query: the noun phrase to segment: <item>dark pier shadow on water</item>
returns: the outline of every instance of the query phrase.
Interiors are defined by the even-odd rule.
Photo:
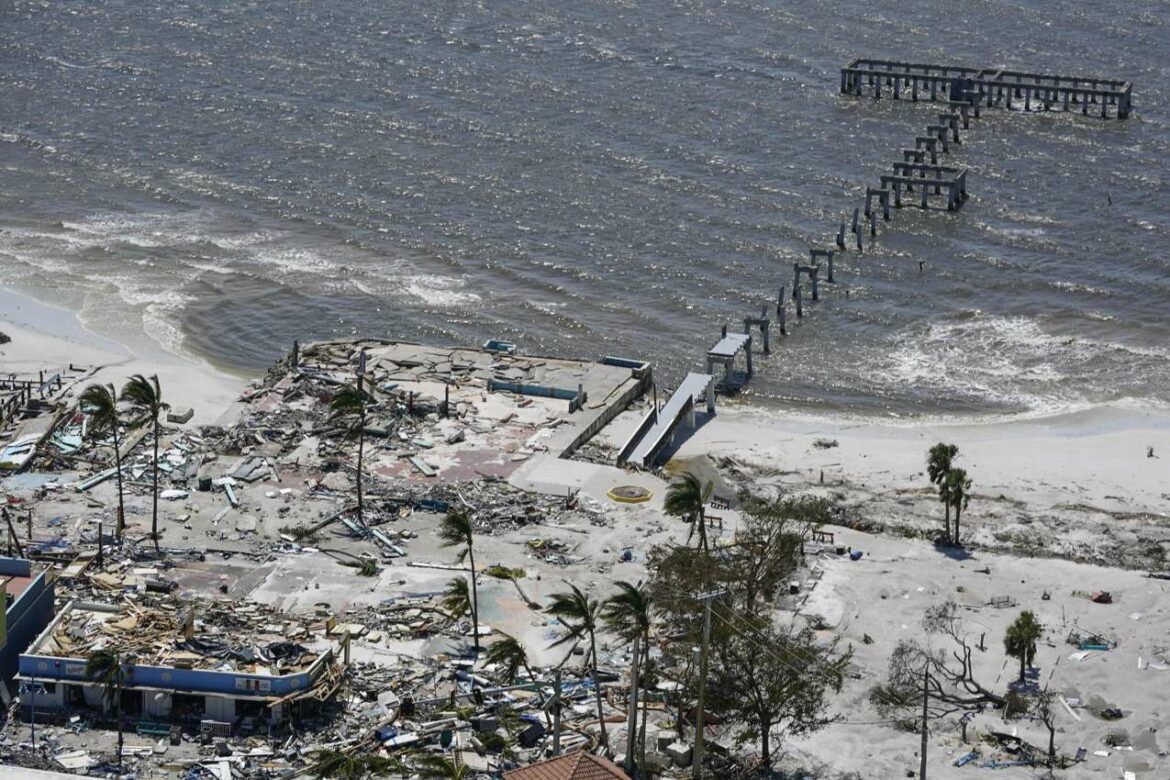
[[[677,452],[688,439],[712,420],[716,415],[710,414],[705,411],[697,411],[695,415],[696,423],[692,429],[684,420],[674,432],[669,443],[660,452],[655,460],[659,463],[665,463],[672,459]]]
[[[737,370],[733,370],[730,375],[716,382],[715,387],[717,393],[728,396],[735,396],[745,389],[750,382],[750,378],[746,371]],[[717,373],[720,369],[716,366],[712,371]]]

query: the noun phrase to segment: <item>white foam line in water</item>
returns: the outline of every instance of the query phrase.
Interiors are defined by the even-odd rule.
[[[429,305],[441,307],[452,307],[472,303],[481,300],[480,294],[459,289],[465,285],[464,281],[460,279],[427,274],[419,274],[405,278],[403,282],[405,291],[411,295]]]

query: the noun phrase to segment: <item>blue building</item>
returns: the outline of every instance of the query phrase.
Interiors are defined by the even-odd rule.
[[[24,559],[0,557],[0,590],[4,595],[6,608],[0,617],[0,676],[9,694],[16,694],[14,679],[18,670],[19,656],[52,620],[54,608],[54,581],[50,572],[44,569],[34,570],[32,562]]]
[[[19,680],[38,683],[37,710],[78,712],[87,709],[105,712],[111,709],[104,688],[91,680],[86,671],[88,654],[105,649],[122,658],[125,678],[121,704],[125,718],[182,723],[223,735],[241,728],[258,731],[279,723],[299,704],[326,701],[338,687],[343,669],[341,656],[348,656],[348,636],[338,646],[324,637],[313,637],[286,615],[255,614],[251,627],[213,625],[214,607],[196,602],[172,608],[130,607],[74,601],[65,606],[19,659]],[[301,636],[301,642],[288,641],[291,635]],[[201,612],[208,620],[195,619]]]

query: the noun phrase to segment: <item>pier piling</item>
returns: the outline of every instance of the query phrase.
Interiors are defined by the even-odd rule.
[[[826,282],[830,283],[835,283],[834,274],[834,262],[836,251],[827,249],[814,249],[810,248],[810,257],[811,265],[815,266],[819,266],[819,259],[824,258],[826,262],[827,268]]]

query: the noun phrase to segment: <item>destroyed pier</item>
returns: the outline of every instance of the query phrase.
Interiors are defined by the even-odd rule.
[[[842,94],[858,96],[868,93],[876,99],[885,96],[897,99],[943,101],[964,101],[970,96],[972,107],[1001,107],[1008,110],[1049,110],[1078,111],[1083,114],[1095,113],[1106,119],[1112,107],[1114,118],[1127,119],[1132,111],[1132,83],[1124,80],[1077,76],[1050,75],[996,68],[973,68],[865,58],[856,58],[841,69],[840,90]]]

